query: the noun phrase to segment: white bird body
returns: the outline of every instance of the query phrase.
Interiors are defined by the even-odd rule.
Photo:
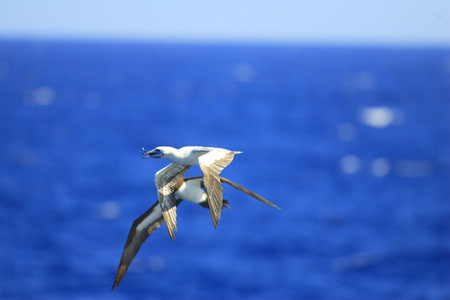
[[[199,177],[201,178],[192,179],[188,181],[182,180],[178,181],[183,183],[179,187],[175,186],[176,190],[175,193],[175,197],[178,199],[182,199],[194,203],[198,204],[202,203],[207,202],[207,195],[205,191],[201,188],[202,184],[203,178]]]
[[[166,146],[160,146],[152,150],[144,153],[150,153],[154,151],[161,151],[161,155],[150,154],[149,157],[159,158],[163,158],[170,161],[174,163],[188,165],[197,165],[201,163],[200,158],[206,154],[212,153],[210,160],[212,162],[219,159],[227,153],[231,152],[235,154],[243,153],[239,151],[231,151],[226,149],[220,148],[211,147],[195,146],[187,146],[177,149],[172,147]]]
[[[164,154],[161,158],[166,159],[174,163],[188,165],[199,165],[199,157],[209,152],[209,149],[221,149],[219,148],[204,147],[192,146],[188,146],[178,149],[171,147],[165,146],[161,146],[156,149],[164,150]],[[206,150],[200,150],[204,148]]]

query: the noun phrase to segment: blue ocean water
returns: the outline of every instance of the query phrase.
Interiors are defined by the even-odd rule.
[[[1,40],[0,45],[0,231],[0,299],[276,299],[382,299],[450,299],[450,213],[448,193],[450,154],[449,148],[450,49],[187,44],[108,43]],[[222,175],[258,193],[282,208],[277,211],[225,185],[224,198],[230,200],[232,209],[223,212],[218,229],[214,229],[208,211],[188,202],[178,207],[178,229],[174,243],[163,226],[146,241],[117,290],[110,291],[131,222],[157,200],[152,176],[168,162],[140,158],[141,147],[150,148],[161,145],[180,146],[203,145],[242,151]],[[200,175],[199,168],[192,168],[186,175]]]

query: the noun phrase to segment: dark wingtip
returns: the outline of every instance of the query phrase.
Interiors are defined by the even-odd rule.
[[[112,290],[116,289],[121,281],[125,275],[126,271],[127,271],[128,267],[127,265],[121,265],[118,269],[114,283],[112,287]]]

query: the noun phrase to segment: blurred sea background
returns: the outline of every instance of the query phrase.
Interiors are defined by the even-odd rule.
[[[0,2],[0,292],[1,299],[450,299],[450,34],[450,2],[446,0],[306,1],[152,1],[7,0]],[[141,159],[142,150],[162,146],[210,146],[242,151],[221,175],[267,198],[282,209],[274,209],[225,184],[224,195],[233,209],[224,211],[215,230],[208,210],[189,202],[178,206],[178,230],[172,243],[164,225],[146,240],[117,290],[111,290],[125,241],[133,221],[157,201],[153,175],[168,164],[167,160]],[[199,167],[192,167],[185,176],[200,176]]]
[[[450,297],[449,182],[449,88],[450,52],[445,48],[335,47],[150,43],[77,42],[2,40],[0,44],[0,164],[0,238],[0,294],[1,299],[120,299],[143,298],[159,299],[318,298],[372,298],[445,299]],[[152,148],[161,145],[204,145],[243,151],[221,174],[258,193],[282,208],[277,211],[225,185],[224,198],[230,200],[232,209],[223,212],[218,229],[214,229],[208,211],[190,203],[182,203],[178,209],[178,230],[172,243],[164,226],[147,239],[118,289],[110,291],[128,231],[133,221],[157,200],[152,176],[168,162],[160,160],[141,160],[141,147]],[[201,170],[193,166],[186,176],[199,175]]]

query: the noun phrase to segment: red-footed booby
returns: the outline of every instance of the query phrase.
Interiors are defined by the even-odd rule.
[[[235,154],[243,153],[239,151],[232,151],[220,148],[192,146],[183,147],[179,149],[165,146],[161,146],[146,152],[144,148],[143,158],[151,157],[154,158],[163,158],[173,163],[155,174],[155,184],[158,191],[158,197],[163,210],[163,216],[170,236],[173,241],[176,225],[176,207],[173,195],[173,187],[176,181],[193,165],[199,165],[203,175],[206,191],[208,195],[207,200],[214,226],[217,227],[221,214],[223,195],[223,190],[219,175],[223,169],[231,163]]]
[[[129,266],[145,241],[164,221],[163,213],[158,200],[154,205],[133,222],[128,235],[116,275],[112,289],[116,289],[124,276]],[[175,206],[177,206],[184,200],[199,204],[203,207],[209,208],[208,196],[204,190],[204,180],[202,176],[197,177],[193,177],[181,178],[177,180],[174,186],[174,190]],[[223,177],[219,177],[221,182],[224,182],[266,204],[279,209],[280,208],[259,195]],[[229,202],[223,199],[222,207],[228,207]]]

